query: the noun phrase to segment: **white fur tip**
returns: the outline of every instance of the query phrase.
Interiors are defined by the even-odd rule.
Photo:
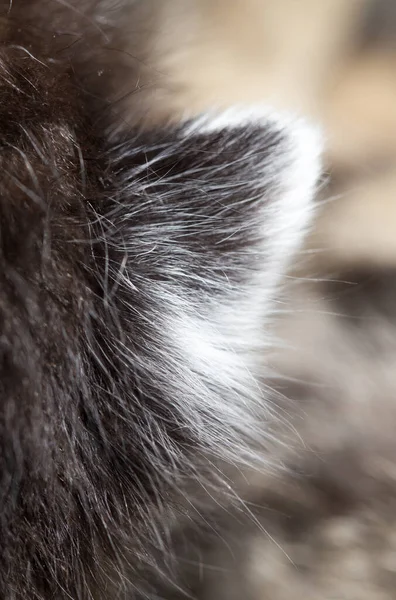
[[[277,112],[267,106],[254,105],[246,107],[234,106],[221,111],[212,110],[205,113],[187,124],[182,133],[187,136],[194,134],[204,135],[225,130],[239,129],[253,125],[281,133],[291,141],[287,149],[283,148],[283,152],[292,153],[291,159],[295,166],[295,182],[305,181],[305,185],[310,191],[315,185],[321,172],[321,158],[323,150],[323,138],[319,128],[301,118],[287,113]]]
[[[228,129],[242,128],[250,125],[269,126],[279,131],[294,130],[295,133],[311,138],[312,147],[316,147],[316,151],[320,156],[322,149],[322,136],[319,132],[319,129],[307,124],[305,120],[295,115],[283,112],[278,112],[269,106],[263,105],[253,105],[249,106],[235,106],[222,110],[209,110],[198,117],[192,120],[186,116],[183,120],[189,123],[185,131],[189,133],[203,134],[216,132]]]

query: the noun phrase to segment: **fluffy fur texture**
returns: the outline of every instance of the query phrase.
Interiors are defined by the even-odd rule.
[[[131,130],[108,102],[124,66],[108,48],[114,38],[116,16],[124,13],[120,2],[17,1],[2,9],[2,45],[0,49],[0,279],[1,358],[0,397],[0,595],[4,600],[97,599],[133,598],[139,593],[156,593],[154,580],[143,576],[142,567],[159,566],[170,551],[167,531],[180,514],[196,510],[197,486],[206,501],[221,488],[233,495],[225,476],[226,466],[266,462],[263,420],[269,416],[265,396],[257,383],[257,353],[268,341],[262,333],[277,285],[309,222],[318,167],[316,138],[310,131],[256,111],[252,117],[206,117],[194,123],[148,131]]]

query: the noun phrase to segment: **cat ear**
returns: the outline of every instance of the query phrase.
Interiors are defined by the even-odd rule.
[[[260,272],[263,289],[271,287],[300,245],[313,214],[313,198],[320,167],[320,138],[316,131],[303,123],[275,115],[266,110],[254,108],[249,110],[231,109],[221,113],[207,114],[176,127],[140,135],[120,145],[114,153],[112,167],[117,172],[118,186],[117,204],[112,208],[111,221],[117,230],[122,230],[122,238],[128,241],[128,255],[135,255],[136,270],[155,269],[157,278],[184,286],[211,290],[239,284],[254,273]]]
[[[229,111],[221,114],[206,115],[178,126],[130,136],[110,152],[108,173],[102,174],[106,187],[106,200],[96,221],[94,236],[105,253],[96,263],[105,293],[113,304],[123,336],[122,344],[114,340],[114,361],[122,357],[126,366],[125,378],[136,377],[141,395],[145,394],[145,414],[172,414],[171,424],[180,424],[161,436],[172,449],[173,437],[183,432],[190,444],[233,463],[267,460],[265,452],[256,453],[251,449],[264,440],[262,411],[270,410],[271,403],[264,400],[256,378],[262,378],[261,351],[268,341],[263,323],[271,311],[271,300],[277,281],[300,243],[312,216],[314,192],[319,170],[319,144],[316,133],[304,125],[292,123],[262,111]],[[129,391],[137,382],[123,385]]]

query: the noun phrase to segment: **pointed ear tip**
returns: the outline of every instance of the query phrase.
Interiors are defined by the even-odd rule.
[[[271,130],[280,134],[283,141],[280,147],[279,166],[282,186],[306,196],[306,200],[311,200],[314,194],[322,172],[322,158],[324,147],[324,138],[322,130],[319,126],[305,118],[289,112],[279,111],[264,105],[253,105],[245,108],[236,107],[232,108],[212,117],[207,125],[212,131],[221,127],[233,127],[253,125],[260,127],[266,131]]]
[[[220,110],[213,110],[205,113],[189,122],[184,134],[190,133],[208,134],[227,129],[237,129],[251,125],[261,127],[266,130],[270,129],[280,133],[289,143],[289,156],[288,165],[291,157],[293,165],[305,173],[307,177],[307,184],[311,181],[311,186],[315,185],[319,177],[322,165],[321,158],[323,151],[323,136],[319,127],[300,117],[293,114],[275,110],[265,105],[237,106],[239,105]]]

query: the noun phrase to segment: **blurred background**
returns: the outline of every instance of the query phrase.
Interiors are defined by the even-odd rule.
[[[396,259],[396,0],[162,0],[146,0],[142,5],[140,19],[144,26],[137,26],[144,40],[133,53],[140,56],[138,82],[139,92],[146,94],[145,109],[150,120],[186,112],[197,112],[208,107],[250,102],[267,104],[308,117],[323,128],[326,141],[325,169],[330,178],[323,192],[326,203],[309,246],[316,250],[313,261],[333,266],[368,264],[394,266]]]

